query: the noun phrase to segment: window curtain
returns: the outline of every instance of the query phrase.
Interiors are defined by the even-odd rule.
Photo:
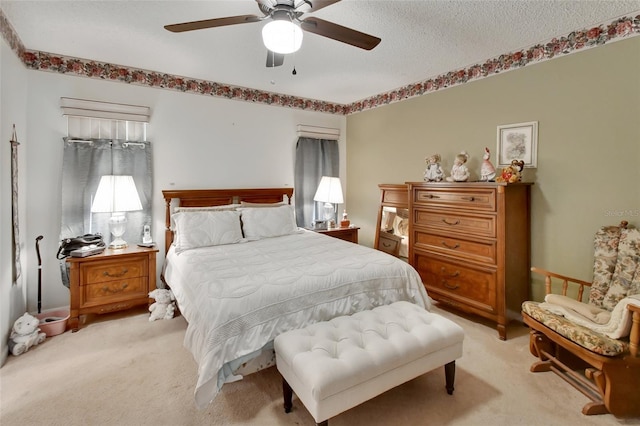
[[[322,176],[339,177],[339,158],[338,141],[305,137],[300,137],[297,142],[294,177],[295,199],[295,205],[297,225],[301,227],[312,227],[314,221],[323,215],[323,203],[317,203],[313,199]]]
[[[150,142],[144,142],[107,139],[88,139],[80,141],[69,138],[64,138],[63,168],[62,169],[61,220],[60,239],[91,233],[101,233],[107,245],[111,239],[108,223],[111,213],[91,213],[91,205],[101,177],[105,175],[132,175],[144,210],[126,213],[128,222],[124,239],[132,245],[141,241],[144,224],[151,225],[152,181],[152,151]],[[66,268],[63,268],[63,283],[68,286],[64,272]]]

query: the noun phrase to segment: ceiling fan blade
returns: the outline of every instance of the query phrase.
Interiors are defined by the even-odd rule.
[[[338,2],[342,0],[310,0],[311,6],[311,8],[309,12],[315,12],[325,7],[329,6]]]
[[[283,65],[284,59],[284,54],[275,53],[275,52],[268,50],[267,53],[266,67],[275,67]]]
[[[301,28],[306,31],[312,33],[329,38],[367,50],[371,50],[381,42],[380,38],[363,33],[337,24],[314,17],[311,17],[301,21]]]
[[[227,17],[181,23],[177,24],[165,25],[164,28],[169,31],[174,32],[182,32],[217,27],[254,22],[259,22],[262,18],[254,15],[241,15],[239,16]]]

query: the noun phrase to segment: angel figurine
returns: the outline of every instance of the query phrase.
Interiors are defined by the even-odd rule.
[[[483,157],[483,162],[481,166],[481,181],[491,181],[495,178],[496,174],[496,170],[490,160],[490,152],[488,148],[489,147],[485,147]]]
[[[470,175],[468,168],[465,164],[468,160],[469,156],[464,150],[460,154],[456,155],[450,176],[445,179],[449,182],[463,182],[467,181]]]
[[[444,180],[444,171],[440,165],[441,157],[439,154],[433,154],[425,159],[427,166],[424,173],[424,181],[433,182],[438,182]]]

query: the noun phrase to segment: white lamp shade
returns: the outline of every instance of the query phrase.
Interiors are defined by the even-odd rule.
[[[303,35],[301,28],[297,25],[287,20],[272,20],[265,25],[262,30],[262,34],[264,45],[271,51],[282,54],[288,54],[297,51],[301,46]]]
[[[316,201],[335,204],[343,204],[343,194],[340,179],[336,177],[323,176],[316,192],[313,199]]]
[[[91,211],[96,213],[101,212],[121,212],[142,210],[141,202],[132,176],[120,175],[106,175],[101,177],[95,197],[92,204]]]

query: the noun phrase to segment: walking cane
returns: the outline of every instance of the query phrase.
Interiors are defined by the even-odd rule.
[[[41,276],[42,268],[41,257],[39,247],[40,240],[42,240],[43,236],[41,235],[36,238],[36,250],[38,261],[38,284],[37,307],[37,311],[39,315],[41,312]]]

